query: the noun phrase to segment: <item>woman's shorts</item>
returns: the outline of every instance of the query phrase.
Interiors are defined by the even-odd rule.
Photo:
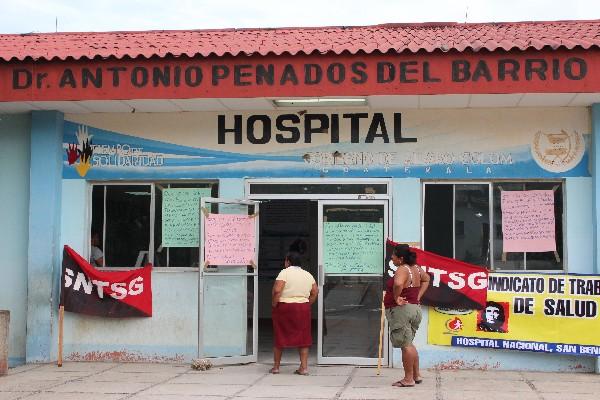
[[[422,314],[420,306],[415,304],[405,304],[405,305],[393,307],[389,309],[386,309],[386,318],[387,318],[390,331],[390,337],[393,347],[399,348],[407,346],[411,344],[419,327],[422,318]]]

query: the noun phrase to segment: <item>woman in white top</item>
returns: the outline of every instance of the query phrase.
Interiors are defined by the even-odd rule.
[[[298,348],[300,359],[300,366],[294,373],[301,375],[308,375],[308,357],[309,349],[312,344],[311,325],[311,305],[315,302],[318,292],[318,287],[312,275],[300,267],[301,257],[297,252],[288,252],[284,261],[284,268],[277,277],[272,290],[272,317],[274,333],[274,365],[270,372],[274,374],[278,374],[283,348]]]

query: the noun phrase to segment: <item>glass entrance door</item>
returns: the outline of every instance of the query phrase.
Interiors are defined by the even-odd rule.
[[[201,198],[199,300],[199,358],[210,358],[215,365],[257,362],[257,336],[258,258],[258,203],[253,201],[226,200],[215,198]]]
[[[318,364],[329,364],[377,365],[383,288],[383,272],[385,253],[385,239],[388,235],[388,200],[350,200],[346,201],[324,200],[319,202],[319,269]],[[384,326],[382,364],[387,366],[387,326]]]

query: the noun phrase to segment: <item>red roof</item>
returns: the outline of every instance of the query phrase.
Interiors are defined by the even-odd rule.
[[[584,21],[519,22],[509,23],[447,23],[391,24],[368,26],[346,27],[199,30],[173,31],[103,32],[7,34],[0,35],[0,59],[7,61],[31,59],[38,60],[66,59],[70,57],[75,59],[100,57],[104,58],[185,56],[264,55],[327,53],[388,52],[448,51],[513,50],[573,48],[580,47],[584,49],[600,46],[600,20]]]

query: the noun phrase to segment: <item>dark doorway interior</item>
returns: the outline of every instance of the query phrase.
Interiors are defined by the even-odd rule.
[[[425,186],[424,228],[424,249],[446,257],[454,258],[453,249],[453,184],[430,184]]]
[[[318,267],[318,244],[317,219],[318,213],[317,202],[309,200],[265,200],[260,203],[259,224],[260,228],[259,245],[259,273],[258,280],[259,284],[258,313],[259,318],[258,347],[258,362],[271,362],[273,341],[271,314],[271,290],[276,277],[283,267],[283,262],[286,252],[293,248],[301,253],[303,257],[303,267],[317,279]],[[312,306],[312,317],[313,345],[311,349],[309,362],[314,365],[316,361],[317,331],[317,302]],[[296,351],[291,349],[284,352],[283,363],[298,363],[298,356]]]

